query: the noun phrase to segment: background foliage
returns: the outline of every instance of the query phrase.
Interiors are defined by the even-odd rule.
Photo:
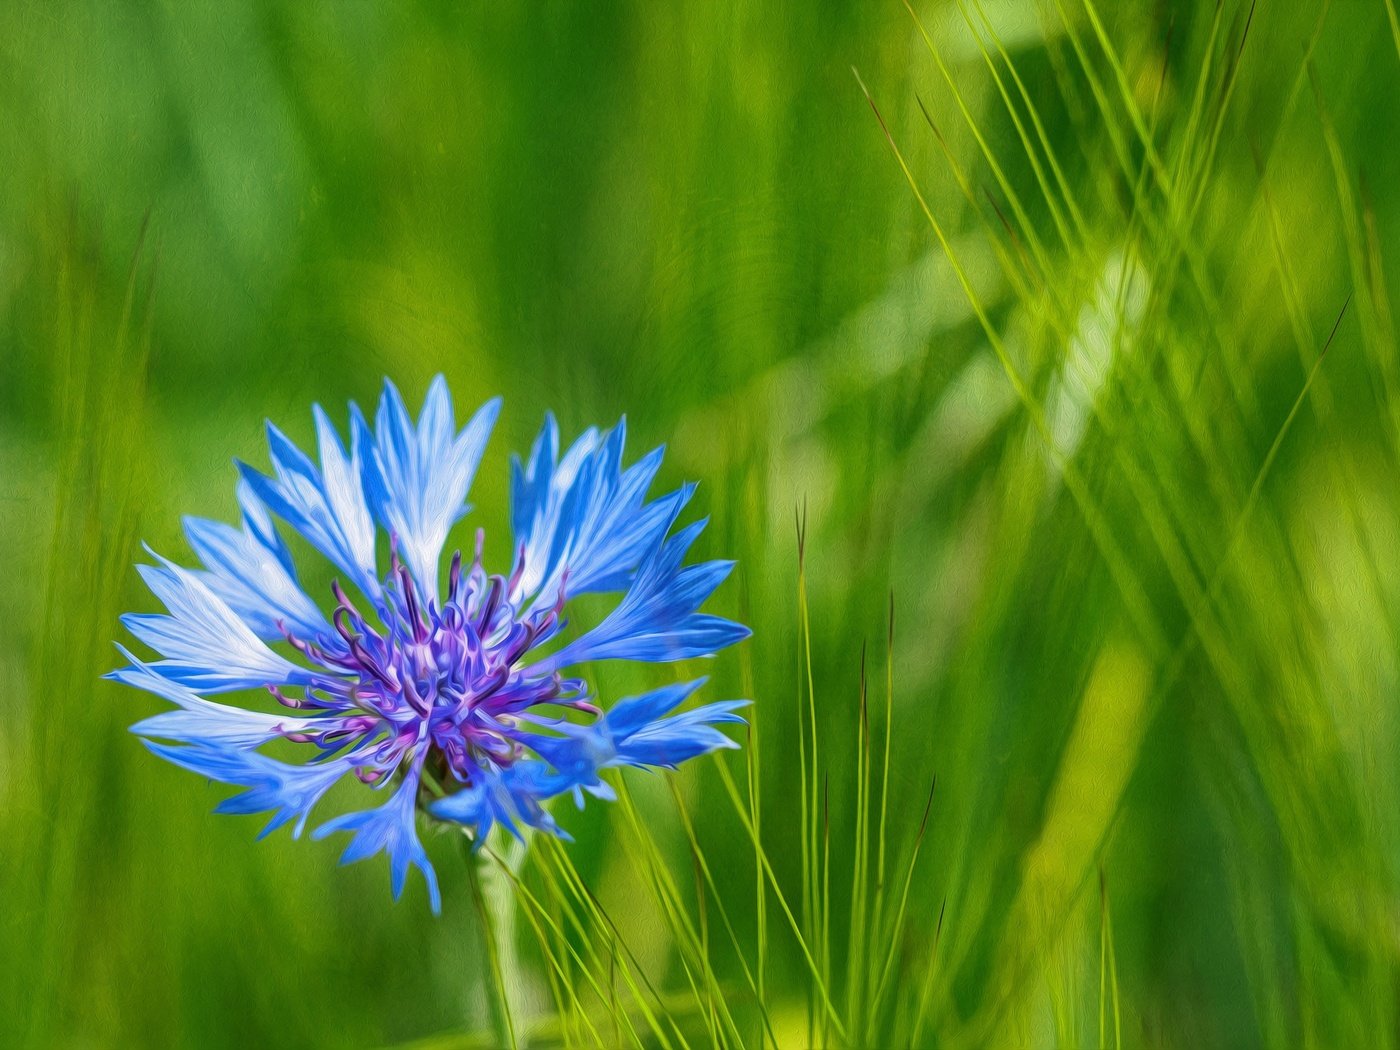
[[[343,1045],[488,1042],[491,980],[457,843],[431,840],[448,905],[434,921],[418,885],[391,906],[382,863],[335,868],[336,844],[253,839],[256,819],[210,817],[220,791],[150,758],[124,730],[154,705],[103,681],[120,611],[150,606],[132,569],[142,539],[178,555],[180,514],[233,516],[233,456],[259,463],[263,417],[309,440],[311,403],[370,402],[387,374],[415,401],[442,369],[464,410],[499,392],[507,405],[472,496],[501,556],[507,450],[523,450],[551,407],[569,432],[628,413],[634,450],[669,443],[662,483],[701,480],[702,553],[741,561],[715,607],[754,626],[753,641],[711,663],[707,697],[753,696],[761,854],[746,831],[754,748],[699,763],[675,780],[698,852],[664,778],[629,778],[627,805],[561,813],[590,906],[542,850],[521,877],[542,908],[519,913],[516,1035],[537,1042],[910,1042],[945,1045],[1389,1046],[1396,1042],[1400,831],[1400,377],[1392,277],[1400,250],[1400,29],[1391,0],[1290,4],[957,0],[902,4],[4,4],[0,10],[0,665],[0,1042],[24,1045]],[[605,700],[666,676],[598,668]],[[804,614],[795,519],[805,520]]]

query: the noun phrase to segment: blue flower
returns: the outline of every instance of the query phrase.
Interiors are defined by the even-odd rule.
[[[482,564],[483,534],[477,529],[474,558],[443,557],[452,529],[469,510],[467,497],[501,404],[490,400],[458,431],[446,382],[437,377],[415,424],[395,386],[386,381],[373,428],[352,403],[348,444],[315,405],[319,465],[269,423],[272,475],[239,463],[239,526],[188,517],[184,531],[203,568],[189,570],[152,553],[158,564],[138,567],[166,613],[124,616],[122,623],[160,658],[146,661],[121,648],[129,663],[107,677],[158,695],[175,706],[132,726],[155,754],[204,777],[244,788],[216,808],[223,813],[271,813],[264,834],[290,822],[299,837],[315,807],[334,784],[349,776],[388,794],[381,805],[337,816],[317,828],[313,836],[352,832],[342,863],[387,853],[396,898],[412,865],[423,871],[434,912],[440,907],[437,879],[417,834],[417,813],[465,827],[479,844],[496,824],[519,836],[528,826],[566,837],[545,806],[558,795],[614,797],[600,772],[613,767],[672,768],[692,757],[736,744],[714,727],[737,722],[742,701],[714,703],[674,714],[704,680],[669,686],[599,709],[578,665],[607,658],[662,662],[709,655],[748,636],[748,628],[698,610],[734,567],[726,561],[683,564],[704,520],[673,530],[694,486],[649,499],[662,449],[624,468],[625,425],[585,432],[561,456],[557,423],[548,416],[526,462],[513,461],[511,518],[513,561],[507,574],[489,574]],[[338,571],[330,616],[302,588],[277,518],[328,559]],[[612,613],[569,640],[560,639],[569,600],[586,593],[620,593]],[[210,700],[207,695],[254,689],[270,692],[284,711],[260,711]],[[299,765],[275,759],[258,750],[278,739],[306,746],[309,758]],[[388,534],[388,572],[381,575],[380,528]]]

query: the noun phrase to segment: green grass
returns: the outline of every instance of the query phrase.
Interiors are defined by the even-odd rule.
[[[0,673],[0,959],[0,1044],[33,1046],[472,1045],[1391,1046],[1400,1040],[1400,370],[1392,277],[1400,250],[1400,26],[1392,0],[1292,4],[949,0],[939,3],[653,5],[306,6],[0,6]],[[463,410],[500,392],[507,405],[472,494],[492,558],[505,556],[506,452],[527,447],[547,409],[571,432],[627,413],[635,450],[668,443],[662,484],[700,480],[701,554],[740,560],[714,607],[753,626],[754,639],[710,662],[672,668],[595,668],[604,701],[679,676],[711,673],[706,698],[753,697],[745,746],[668,777],[621,777],[618,804],[557,811],[576,844],[493,842],[478,873],[449,833],[427,836],[446,902],[435,920],[417,883],[393,905],[382,863],[336,868],[336,844],[254,839],[258,821],[210,815],[221,792],[151,758],[124,729],[155,706],[105,681],[121,611],[150,608],[133,569],[142,541],[180,557],[179,516],[233,514],[233,456],[259,463],[262,418],[309,439],[311,403],[371,402],[385,374],[416,399],[443,370]]]

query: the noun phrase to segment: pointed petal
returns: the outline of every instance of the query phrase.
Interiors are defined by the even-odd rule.
[[[289,684],[309,684],[315,676],[275,653],[194,573],[162,558],[160,566],[138,565],[138,570],[154,594],[164,603],[170,615],[125,615],[121,620],[136,637],[167,658],[152,665],[167,679],[204,692]]]
[[[550,415],[534,445],[527,464],[513,463],[512,518],[516,551],[524,551],[525,563],[515,597],[518,601],[531,598],[544,605],[552,603],[567,571],[569,595],[625,589],[633,571],[662,539],[676,506],[690,497],[691,486],[648,504],[646,495],[662,461],[663,449],[653,450],[630,468],[622,469],[626,430],[625,419],[604,435],[590,429],[557,461],[558,427]]]
[[[130,664],[103,677],[153,693],[177,705],[180,710],[164,712],[140,721],[131,727],[131,731],[139,735],[183,742],[208,741],[236,748],[254,748],[287,733],[302,732],[316,728],[315,720],[253,711],[221,704],[204,699],[188,688],[166,678],[122,647],[118,647]]]
[[[478,844],[485,840],[493,826],[498,824],[517,838],[521,837],[520,825],[533,827],[567,839],[566,835],[543,806],[544,801],[572,788],[572,781],[559,775],[543,762],[523,760],[501,770],[493,766],[481,767],[473,771],[470,784],[457,792],[430,804],[429,811],[435,817],[471,828]]]
[[[373,455],[365,458],[364,466],[376,516],[396,538],[402,556],[426,601],[436,601],[442,551],[451,528],[468,509],[466,499],[502,402],[498,397],[483,404],[460,433],[456,431],[451,400],[445,380],[440,374],[432,383],[416,428],[396,387],[387,379],[375,423]]]
[[[620,701],[600,719],[587,727],[560,723],[558,736],[529,736],[521,741],[544,759],[567,784],[596,794],[606,786],[598,774],[604,769],[622,766],[649,768],[674,768],[684,761],[715,750],[739,746],[714,727],[721,724],[742,724],[743,720],[733,712],[749,703],[745,700],[716,702],[677,714],[669,714],[701,685],[704,679],[672,685]]]
[[[638,571],[622,601],[599,625],[530,669],[530,675],[545,674],[576,664],[599,659],[628,659],[652,662],[666,662],[709,655],[750,635],[750,630],[742,625],[718,617],[701,614],[696,611],[732,570],[733,562],[713,561],[682,568],[684,555],[705,524],[703,520],[686,527],[657,547]]]
[[[221,522],[187,516],[183,522],[188,542],[208,571],[202,578],[212,592],[219,596],[263,640],[281,640],[288,631],[299,637],[310,638],[331,633],[331,627],[318,607],[301,589],[294,574],[274,550],[266,546],[256,533],[246,527],[240,530]]]
[[[419,759],[387,802],[374,809],[343,814],[316,828],[312,838],[320,839],[339,831],[353,831],[353,837],[342,853],[341,864],[349,864],[385,852],[390,857],[391,886],[395,900],[401,896],[409,864],[419,868],[425,877],[433,914],[441,914],[441,899],[435,872],[419,839],[416,828],[416,802],[422,758]]]
[[[288,546],[277,530],[273,519],[266,506],[260,501],[247,481],[240,477],[236,487],[236,497],[243,514],[244,528],[266,548],[273,551],[288,573],[295,578],[295,569]]]
[[[242,463],[237,464],[247,485],[263,504],[293,527],[373,599],[379,595],[375,558],[375,532],[362,486],[361,467],[356,451],[347,455],[336,432],[319,406],[314,407],[322,465],[319,471],[309,458],[269,421],[267,429],[271,459],[276,477],[269,477]]]
[[[221,802],[215,810],[222,813],[242,814],[272,811],[274,815],[262,834],[266,834],[294,819],[298,822],[293,835],[299,835],[312,808],[337,780],[351,769],[351,764],[344,759],[298,766],[270,759],[253,751],[234,749],[199,740],[179,747],[143,740],[146,747],[159,757],[212,780],[243,786],[246,790]]]

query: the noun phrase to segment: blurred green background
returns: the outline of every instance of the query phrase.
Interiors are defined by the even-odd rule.
[[[889,595],[894,601],[893,695],[889,789],[891,871],[903,873],[933,775],[939,782],[896,945],[895,1004],[864,1040],[910,1040],[914,1006],[928,988],[919,1042],[947,1046],[1392,1046],[1400,1037],[1400,368],[1393,311],[1400,240],[1400,34],[1391,0],[1302,4],[952,0],[809,5],[761,1],[729,4],[3,4],[0,13],[0,786],[0,1044],[50,1046],[464,1045],[486,1028],[478,934],[456,845],[431,838],[447,906],[435,921],[417,882],[393,905],[382,860],[338,869],[336,842],[252,841],[260,821],[209,815],[224,791],[152,759],[124,729],[156,704],[97,678],[115,663],[120,611],[152,608],[133,569],[142,541],[184,560],[180,515],[233,516],[234,456],[263,466],[262,419],[310,440],[310,404],[371,403],[387,374],[416,406],[435,371],[449,377],[461,414],[499,392],[506,406],[472,495],[501,557],[509,450],[525,451],[547,409],[569,432],[628,413],[633,452],[668,443],[662,485],[698,480],[697,512],[713,516],[699,553],[740,560],[711,609],[751,623],[754,639],[703,667],[596,670],[602,698],[705,670],[707,698],[754,697],[766,852],[793,908],[801,901],[798,714],[803,687],[795,516],[805,507],[812,667],[837,915],[851,897],[862,644],[869,643],[872,710],[882,710]],[[560,815],[579,840],[571,853],[661,994],[689,995],[686,971],[628,850],[617,806]],[[742,944],[757,943],[754,853],[708,759],[677,779]],[[779,1043],[808,1042],[806,963],[769,894],[765,981]],[[638,777],[632,791],[687,893],[692,865],[663,780]],[[763,1039],[737,957],[716,935],[712,964],[755,1046]],[[830,937],[834,995],[858,938],[838,920]]]

